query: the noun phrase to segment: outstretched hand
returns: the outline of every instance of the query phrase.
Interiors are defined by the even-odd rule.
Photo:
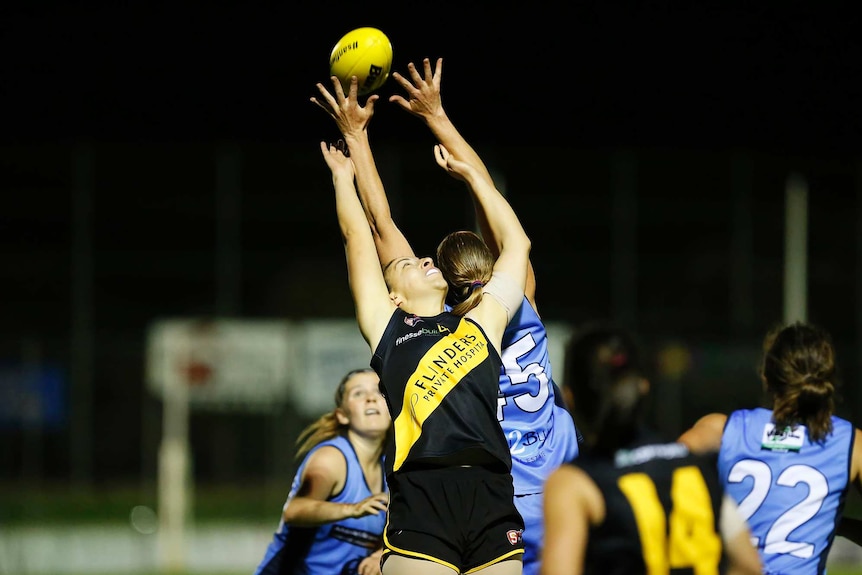
[[[458,180],[466,182],[468,174],[472,170],[476,170],[469,163],[459,160],[454,156],[441,144],[434,145],[434,156],[437,164],[453,177]]]
[[[330,93],[322,83],[317,83],[316,86],[321,94],[320,98],[310,97],[311,102],[315,104],[326,112],[334,119],[339,130],[345,137],[355,136],[366,130],[369,123],[374,113],[374,106],[379,97],[376,93],[368,97],[364,106],[360,105],[358,98],[358,80],[357,76],[352,76],[349,89],[346,95],[339,80],[336,76],[332,76],[333,93]]]
[[[324,141],[320,142],[321,151],[325,161],[330,169],[334,179],[342,177],[353,179],[354,175],[354,167],[353,163],[349,158],[349,151],[346,144],[342,139],[332,145]]]
[[[409,100],[398,94],[390,96],[389,102],[395,103],[405,110],[421,118],[426,121],[442,112],[442,104],[440,92],[442,71],[442,58],[437,58],[435,70],[432,74],[431,61],[427,58],[423,59],[424,78],[420,74],[413,62],[408,63],[408,71],[412,82],[397,72],[393,73],[392,77],[407,93]]]

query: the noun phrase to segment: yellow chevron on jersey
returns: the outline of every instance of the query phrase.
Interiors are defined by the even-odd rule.
[[[478,326],[473,323],[462,319],[456,330],[443,337],[425,353],[405,387],[402,408],[394,423],[396,452],[393,464],[393,471],[397,471],[406,459],[410,450],[421,435],[424,422],[439,407],[446,396],[461,380],[488,357],[489,353],[488,343]]]

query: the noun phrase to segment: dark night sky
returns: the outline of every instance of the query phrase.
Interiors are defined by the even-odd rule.
[[[858,345],[862,315],[859,299],[859,173],[862,40],[857,19],[826,2],[409,2],[156,2],[4,2],[0,8],[0,252],[5,256],[0,271],[0,358],[18,358],[34,344],[46,360],[70,369],[92,335],[92,418],[71,435],[78,446],[92,429],[96,472],[121,474],[144,465],[137,450],[128,448],[128,422],[141,417],[146,326],[155,318],[233,313],[249,317],[349,316],[353,312],[328,176],[316,142],[337,137],[333,122],[309,102],[316,82],[327,81],[329,52],[337,39],[355,27],[383,28],[394,45],[394,69],[404,72],[408,61],[444,57],[443,103],[464,135],[504,173],[510,196],[531,237],[544,319],[574,321],[611,315],[633,304],[642,335],[734,340],[756,350],[763,328],[782,316],[783,191],[789,171],[802,170],[810,180],[810,315],[841,337],[842,346]],[[384,85],[371,130],[377,150],[390,152],[381,165],[388,192],[400,191],[404,203],[392,210],[420,253],[430,253],[443,234],[473,223],[463,192],[430,161],[430,134],[384,100],[399,88],[391,80]],[[234,244],[242,272],[224,271],[224,249],[218,250],[217,152],[221,143],[238,144],[242,163]],[[637,229],[628,230],[638,267],[615,252],[620,219],[613,195],[628,176],[636,180]],[[45,451],[58,477],[70,466],[65,429]],[[222,433],[211,436],[214,469],[223,468]],[[690,400],[697,403],[703,388],[693,387]],[[207,472],[201,451],[196,470]]]
[[[444,102],[469,133],[492,133],[495,141],[518,143],[544,141],[582,145],[630,145],[719,146],[736,144],[807,149],[847,146],[860,129],[857,80],[862,51],[849,14],[819,3],[779,2],[704,5],[700,3],[423,3],[421,7],[376,3],[217,2],[202,4],[134,2],[20,3],[2,9],[4,140],[19,141],[87,136],[108,140],[215,140],[315,141],[329,125],[307,103],[315,82],[327,78],[327,57],[336,39],[350,29],[368,24],[385,30],[394,44],[394,68],[403,71],[408,60],[445,57]],[[381,137],[413,138],[416,128],[400,131],[384,105],[378,112]],[[386,96],[398,88],[389,81],[380,92]]]
[[[642,156],[638,185],[642,211],[639,250],[660,254],[684,247],[677,236],[690,234],[701,243],[687,242],[696,269],[706,245],[728,246],[731,178],[723,150],[757,150],[752,185],[755,231],[767,238],[780,238],[782,185],[789,169],[809,169],[823,219],[822,229],[853,235],[852,211],[840,196],[853,192],[851,157],[859,150],[862,43],[851,14],[808,2],[724,3],[421,3],[291,3],[215,2],[207,3],[105,2],[8,3],[0,10],[1,140],[9,148],[0,165],[0,185],[11,191],[0,242],[34,270],[32,284],[55,287],[25,297],[66,303],[65,274],[73,231],[69,147],[81,139],[95,142],[93,246],[98,287],[113,295],[108,278],[123,278],[149,298],[154,293],[121,254],[163,252],[143,259],[150,265],[166,265],[150,281],[166,290],[165,275],[188,274],[192,260],[198,268],[183,300],[175,288],[152,306],[174,314],[189,313],[188,301],[201,302],[200,285],[211,281],[214,202],[211,149],[224,140],[244,146],[242,203],[245,298],[250,302],[269,302],[258,291],[283,289],[264,254],[283,259],[286,226],[295,245],[333,258],[344,273],[336,234],[321,244],[318,231],[334,224],[328,203],[296,199],[309,187],[329,189],[316,142],[337,137],[333,123],[309,101],[317,83],[328,79],[328,55],[336,40],[352,28],[371,25],[385,30],[393,44],[396,71],[425,57],[444,57],[443,101],[453,119],[470,141],[485,151],[495,146],[522,216],[530,224],[536,247],[536,263],[554,286],[565,251],[552,255],[556,225],[569,226],[572,176],[595,215],[584,215],[584,237],[570,240],[577,247],[608,238],[610,174],[605,153],[622,148],[682,150],[679,159]],[[384,100],[399,87],[391,80],[384,85],[371,130],[374,143],[431,144],[428,131]],[[426,213],[427,196],[411,192],[400,213],[407,226],[438,225],[426,235],[431,239],[465,223]],[[398,162],[406,186],[438,186],[440,181],[410,167],[411,151]],[[846,252],[820,240],[812,246],[831,254]],[[184,260],[175,246],[195,247],[201,252]],[[767,257],[778,258],[780,241],[771,241]],[[701,212],[712,216],[711,230],[697,222]],[[716,154],[708,161],[692,159],[698,150]],[[663,224],[671,208],[687,215]],[[261,304],[259,313],[281,313],[281,309]],[[604,266],[609,258],[596,246],[596,260]],[[417,155],[415,160],[433,171],[437,167]],[[725,289],[725,271],[719,271],[716,284]],[[607,299],[603,282],[593,289]],[[581,161],[577,174],[565,169]],[[45,317],[67,317],[65,309]],[[339,275],[332,283],[347,288]]]

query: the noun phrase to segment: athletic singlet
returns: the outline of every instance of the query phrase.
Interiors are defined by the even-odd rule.
[[[722,492],[715,466],[715,458],[691,455],[681,443],[647,445],[617,452],[614,459],[598,459],[583,455],[571,464],[583,469],[599,487],[605,500],[606,515],[603,524],[590,528],[583,572],[607,575],[639,575],[649,573],[667,573],[676,570],[718,574],[726,571],[727,562],[719,530]]]
[[[575,459],[578,454],[577,433],[571,415],[564,406],[558,405],[548,353],[547,333],[544,325],[525,296],[520,308],[508,325],[502,338],[502,354],[503,370],[500,377],[497,418],[507,438],[512,460],[512,472],[516,496],[542,492],[544,483],[550,473],[563,463]]]
[[[421,317],[395,309],[370,363],[380,377],[380,386],[388,404],[394,427],[394,440],[390,442],[385,460],[388,474],[413,465],[451,466],[456,465],[485,465],[496,467],[502,464],[507,471],[511,470],[511,459],[507,443],[496,417],[498,386],[502,362],[480,326],[469,318],[462,318],[445,311],[435,316]]]
[[[855,432],[851,422],[832,416],[833,432],[821,443],[811,443],[805,426],[775,431],[770,410],[758,408],[732,412],[725,425],[719,455],[719,473],[727,491],[738,502],[740,512],[750,525],[753,541],[761,556],[766,574],[823,573],[837,525],[841,518],[849,484],[850,468]]]
[[[347,564],[353,560],[364,558],[380,546],[386,519],[385,511],[375,515],[358,518],[349,518],[316,527],[301,527],[286,525],[282,517],[262,561],[255,571],[255,575],[340,575]],[[361,465],[349,440],[342,435],[319,443],[306,455],[296,473],[286,503],[285,508],[300,487],[300,479],[311,454],[323,446],[333,446],[341,451],[347,462],[347,473],[344,487],[341,492],[327,501],[338,503],[356,503],[374,494],[367,484]]]

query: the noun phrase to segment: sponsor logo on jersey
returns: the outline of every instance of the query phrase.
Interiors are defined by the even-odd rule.
[[[423,327],[415,332],[408,333],[396,339],[395,344],[397,346],[420,336],[439,336],[443,334],[451,333],[451,330],[443,324],[438,323],[435,330],[434,328]],[[404,318],[405,323],[413,327],[424,321],[420,317],[414,316]]]
[[[615,453],[614,463],[616,468],[629,467],[642,464],[655,459],[662,459],[667,460],[683,458],[689,454],[688,448],[684,445],[680,443],[671,443],[667,444],[662,444],[648,445],[629,450],[620,450]]]
[[[375,549],[379,547],[381,542],[381,535],[358,529],[352,528],[337,523],[333,525],[329,537],[367,549]]]
[[[522,530],[509,530],[506,535],[509,542],[512,546],[519,544],[522,540]]]
[[[772,422],[765,424],[762,439],[761,449],[780,452],[798,452],[803,445],[806,434],[806,427],[802,424],[792,428],[788,426],[778,430]]]

